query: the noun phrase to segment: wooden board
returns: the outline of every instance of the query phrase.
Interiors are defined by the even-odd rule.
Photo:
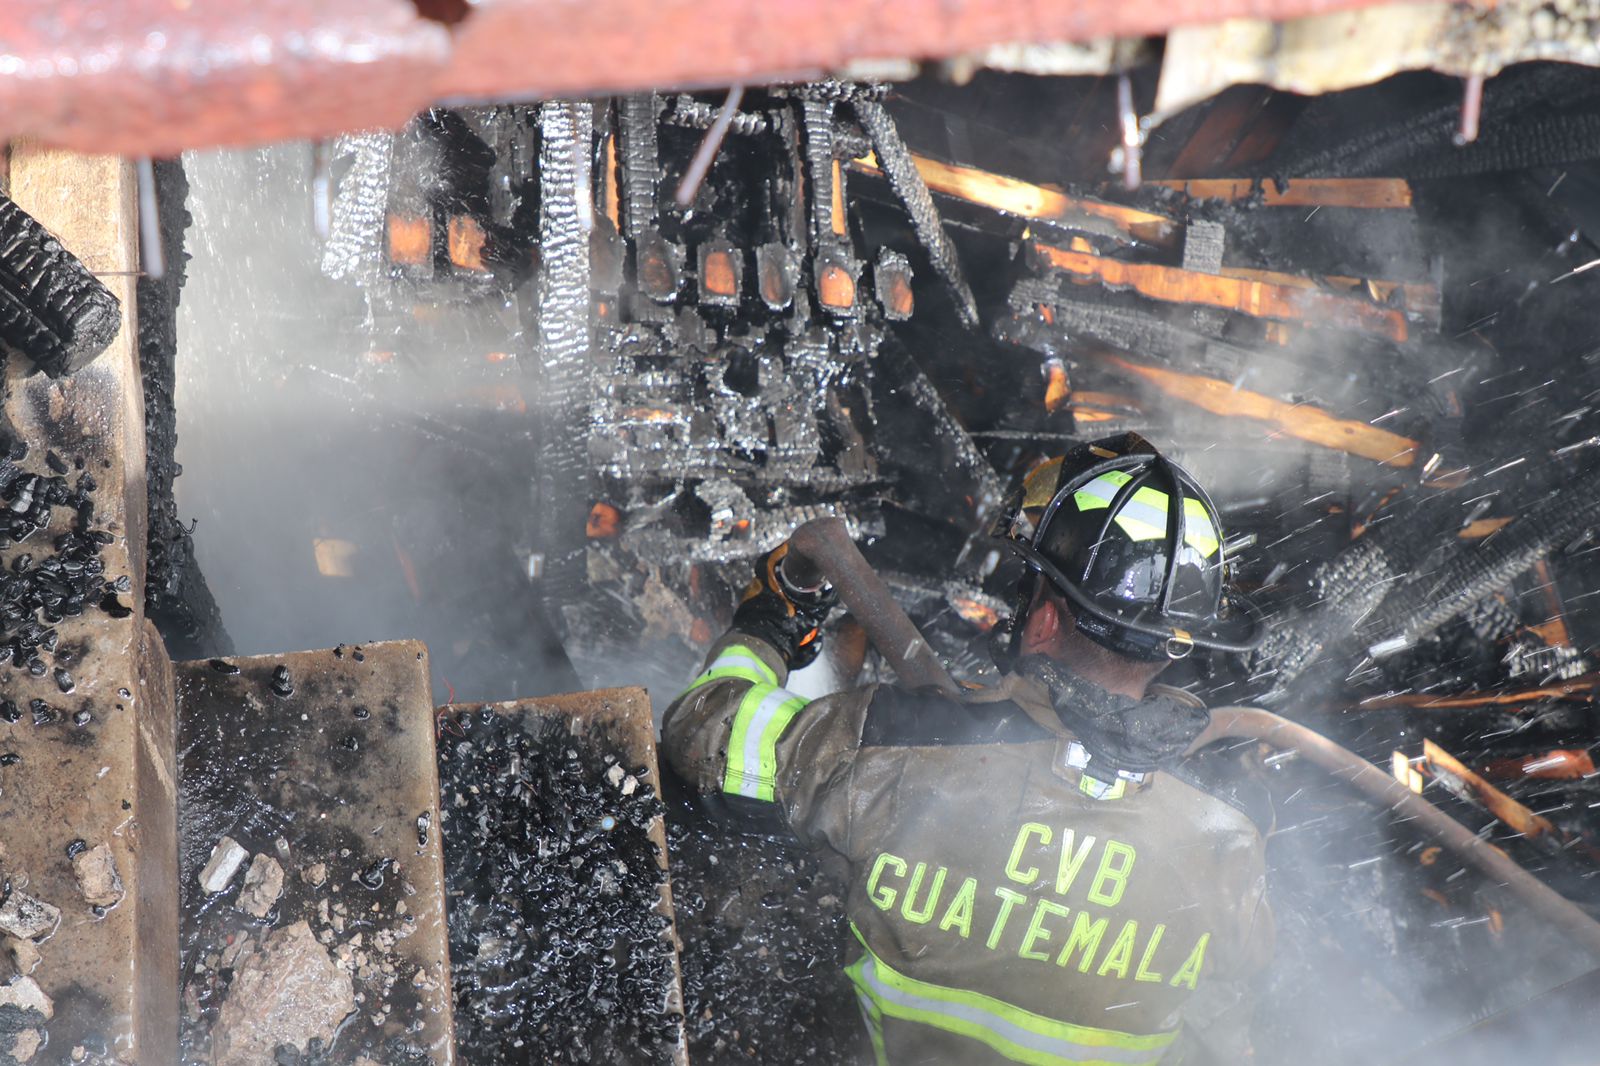
[[[455,1062],[434,721],[426,649],[419,641],[401,641],[273,656],[179,663],[180,818],[185,1060],[210,1063],[218,1035],[218,1003],[224,1017],[243,962],[227,958],[245,936],[257,953],[270,937],[302,921],[351,983],[359,1007],[340,1027],[326,1062],[364,1066],[368,1063]],[[198,876],[223,835],[278,864],[284,873],[282,896],[263,917],[238,908],[246,871],[242,868],[220,892],[205,892]],[[287,670],[288,696],[273,688],[278,669]]]
[[[0,864],[13,883],[63,913],[57,931],[37,945],[42,959],[30,978],[54,1004],[46,1045],[30,1061],[57,1064],[101,1052],[98,1062],[172,1063],[176,1055],[176,854],[172,703],[165,650],[142,616],[142,595],[129,591],[121,618],[94,608],[61,623],[54,665],[65,666],[73,678],[72,691],[64,694],[54,679],[0,665],[0,692],[25,710],[17,723],[0,723],[0,753],[18,756],[0,771]],[[137,358],[134,289],[138,261],[134,171],[125,161],[13,144],[10,157],[11,196],[116,294],[122,305],[121,333],[94,363],[57,381],[33,374],[25,358],[8,361],[6,414],[30,449],[23,468],[47,475],[47,451],[94,476],[95,526],[114,535],[102,551],[106,581],[126,577],[130,590],[143,590],[146,514],[143,400]],[[105,845],[124,891],[121,900],[97,916],[81,890],[67,851],[78,840],[91,849]],[[74,518],[69,508],[57,508],[51,527],[0,553],[0,566],[25,553],[40,555]],[[49,705],[49,721],[36,725],[26,708],[36,698]]]

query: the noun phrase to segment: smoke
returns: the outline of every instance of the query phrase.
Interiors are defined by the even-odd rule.
[[[541,611],[532,580],[535,451],[518,307],[496,300],[469,300],[465,285],[443,279],[391,302],[373,291],[323,277],[310,196],[311,152],[304,144],[257,150],[197,153],[185,158],[191,184],[190,277],[181,301],[177,397],[180,512],[194,519],[196,552],[240,654],[259,654],[396,638],[423,638],[432,650],[436,701],[504,699],[579,688]]]

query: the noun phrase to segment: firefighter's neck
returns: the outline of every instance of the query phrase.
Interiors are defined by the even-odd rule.
[[[1043,655],[1057,662],[1079,677],[1111,693],[1142,700],[1149,686],[1165,667],[1166,663],[1146,663],[1125,658],[1094,642],[1078,630],[1070,610],[1062,603],[1041,593],[1034,603],[1022,633],[1021,650],[1024,655]]]

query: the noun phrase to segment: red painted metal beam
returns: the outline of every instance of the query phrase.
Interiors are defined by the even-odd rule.
[[[1284,18],[1372,4],[1374,0],[949,0],[477,0],[452,27],[421,17],[411,0],[5,0],[0,5],[0,138],[32,137],[77,150],[160,155],[186,148],[328,135],[342,130],[396,125],[431,101],[568,95],[807,78],[862,60],[944,58],[1001,43],[1158,34],[1175,25],[1237,17]]]

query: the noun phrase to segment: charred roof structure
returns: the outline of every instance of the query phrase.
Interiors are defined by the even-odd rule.
[[[287,83],[341,87],[364,54],[393,114],[340,90],[262,129],[322,134],[423,111],[393,131],[344,132],[300,155],[197,156],[140,167],[147,218],[134,224],[135,169],[19,146],[0,208],[0,446],[0,820],[0,1064],[27,1062],[865,1061],[851,996],[836,975],[846,933],[833,870],[772,840],[723,837],[656,767],[648,697],[636,689],[552,698],[551,692],[632,682],[665,704],[724,627],[753,560],[814,519],[839,518],[956,680],[985,685],[1019,576],[990,535],[1013,484],[1072,442],[1130,429],[1150,437],[1214,487],[1234,575],[1266,609],[1269,635],[1254,653],[1184,659],[1174,679],[1212,705],[1261,705],[1355,752],[1385,788],[1428,799],[1583,915],[1597,918],[1600,450],[1595,334],[1600,97],[1590,4],[1392,5],[1171,29],[1146,3],[1099,7],[1088,43],[1003,47],[991,28],[951,18],[919,33],[925,72],[864,68],[889,25],[805,27],[785,69],[759,48],[739,70],[728,42],[582,70],[551,60],[548,88],[621,94],[481,104],[520,89],[494,35],[539,13],[534,0],[409,5],[362,0],[256,14],[261,39],[296,38],[302,18],[339,32],[323,63],[264,67],[191,112],[127,120],[108,144],[150,151],[205,141]],[[1597,971],[1584,941],[1415,819],[1364,803],[1308,749],[1253,740],[1222,753],[1259,763],[1277,815],[1270,859],[1280,947],[1253,1038],[1260,1062],[1403,1061],[1425,1053],[1567,1062],[1548,1032],[1581,1032]],[[889,680],[893,666],[847,613],[827,631],[826,684]],[[60,111],[59,139],[84,144],[138,87],[108,80],[103,113]],[[280,654],[354,624],[428,640]],[[795,70],[714,93],[649,88]],[[305,219],[283,240],[277,189],[304,196]],[[136,4],[112,29],[150,32]],[[27,97],[0,71],[0,101]]]

